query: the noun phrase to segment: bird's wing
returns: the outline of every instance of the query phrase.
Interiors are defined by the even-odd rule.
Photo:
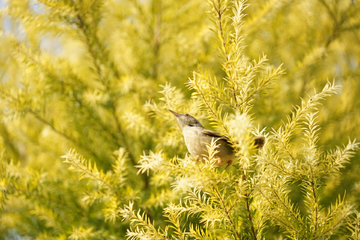
[[[208,136],[213,137],[217,139],[221,139],[225,141],[230,144],[231,144],[231,142],[229,138],[225,136],[220,134],[220,133],[213,131],[205,129],[201,132],[204,134]]]
[[[205,135],[226,141],[232,148],[232,144],[229,138],[217,132],[205,129],[201,132]],[[265,142],[265,137],[263,136],[258,136],[254,138],[254,144],[256,149],[260,149],[264,146]]]

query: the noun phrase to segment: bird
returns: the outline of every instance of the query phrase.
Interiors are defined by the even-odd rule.
[[[217,132],[204,128],[202,124],[195,118],[187,113],[178,113],[174,111],[169,109],[169,110],[176,118],[179,126],[182,132],[187,148],[191,155],[197,158],[201,158],[208,153],[207,147],[212,141],[216,141],[218,153],[214,155],[219,160],[213,165],[217,166],[221,166],[227,164],[225,170],[231,165],[233,160],[235,156],[235,150],[229,138]],[[265,136],[258,136],[254,138],[254,144],[256,149],[262,148],[265,143]]]

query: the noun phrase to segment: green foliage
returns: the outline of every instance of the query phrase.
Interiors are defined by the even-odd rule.
[[[339,0],[299,1],[283,0],[263,1],[225,0],[195,1],[175,0],[127,1],[9,0],[1,11],[0,92],[0,239],[295,239],[359,239],[359,172],[358,155],[359,144],[354,139],[359,136],[359,67],[360,8],[356,1]],[[217,148],[216,141],[208,145],[208,154],[202,163],[188,154],[181,133],[168,109],[191,114],[207,126],[212,126],[231,140],[237,154],[232,167],[226,170],[215,167]],[[266,135],[266,145],[260,150],[254,150],[253,138],[258,135]]]
[[[348,224],[348,228],[350,231],[351,232],[350,239],[358,239],[360,238],[359,225],[360,224],[359,219],[360,216],[358,212],[356,212],[356,216],[351,219],[350,220]]]

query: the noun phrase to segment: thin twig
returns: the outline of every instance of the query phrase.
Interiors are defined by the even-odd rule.
[[[221,202],[223,210],[224,210],[234,232],[238,238],[240,240],[241,240],[241,238],[239,234],[236,229],[235,225],[230,216],[223,199],[221,196],[221,195],[217,189],[213,186],[212,186],[214,191],[215,191],[217,195]]]
[[[249,198],[248,194],[245,194],[246,204],[246,209],[248,212],[248,218],[250,222],[250,225],[253,237],[254,240],[258,240],[257,239],[255,231],[253,224],[251,213],[251,212],[249,204]]]

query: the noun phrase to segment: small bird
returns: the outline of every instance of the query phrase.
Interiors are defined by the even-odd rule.
[[[186,113],[177,113],[171,110],[169,110],[177,119],[178,124],[182,131],[184,137],[185,143],[190,154],[198,158],[207,154],[207,145],[210,144],[214,139],[218,147],[219,152],[214,156],[218,158],[218,162],[214,166],[219,166],[227,164],[226,169],[232,164],[232,161],[235,156],[235,152],[233,148],[229,138],[214,131],[209,130],[204,128],[198,120],[192,116]],[[265,136],[259,136],[254,139],[254,144],[257,149],[262,148],[265,143]]]

